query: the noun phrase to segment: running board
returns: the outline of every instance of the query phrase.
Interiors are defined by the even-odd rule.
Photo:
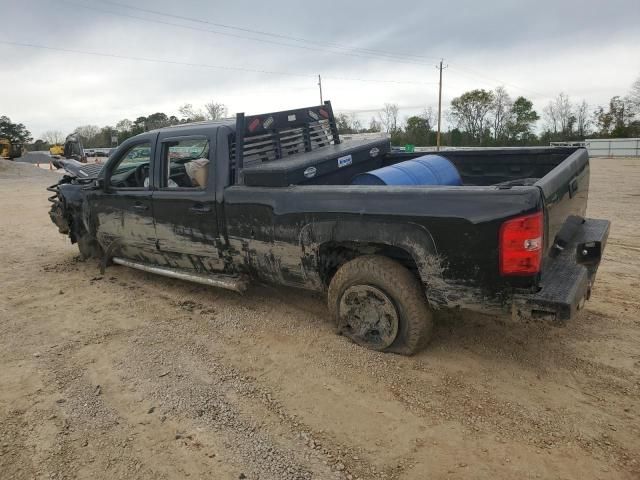
[[[245,277],[220,274],[204,274],[186,271],[169,267],[154,266],[142,263],[132,261],[117,257],[111,259],[113,263],[164,276],[215,287],[222,288],[242,293],[248,288],[248,282]]]

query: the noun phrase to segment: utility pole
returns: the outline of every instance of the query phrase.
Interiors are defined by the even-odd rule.
[[[439,151],[441,144],[441,114],[442,92],[442,72],[444,67],[443,66],[443,60],[441,59],[438,66],[435,67],[439,69],[439,85],[438,108],[437,133],[437,143],[436,150]]]
[[[322,75],[318,74],[318,82],[320,98],[320,105],[324,104],[323,103],[322,85],[321,80],[321,76]]]

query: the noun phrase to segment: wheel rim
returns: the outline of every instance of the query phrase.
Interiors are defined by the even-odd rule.
[[[371,285],[356,285],[346,289],[341,298],[339,307],[340,327],[341,332],[357,343],[375,350],[382,350],[390,346],[396,338],[398,332],[399,316],[393,301],[381,290]]]

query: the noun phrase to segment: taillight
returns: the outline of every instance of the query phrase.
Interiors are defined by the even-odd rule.
[[[540,271],[543,248],[543,215],[541,211],[533,214],[521,216],[504,222],[500,228],[499,249],[499,269],[501,275],[510,276],[534,275]]]

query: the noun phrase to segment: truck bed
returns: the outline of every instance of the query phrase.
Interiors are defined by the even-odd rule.
[[[245,185],[253,186],[280,187],[294,185],[349,185],[355,175],[429,154],[424,152],[407,154],[391,152],[389,140],[383,138],[373,140],[349,140],[335,145],[331,145],[309,152],[303,152],[280,159],[254,164],[243,169]],[[527,147],[525,148],[507,148],[463,150],[447,150],[436,153],[452,161],[459,173],[465,186],[532,186],[579,149],[573,147],[561,148]],[[349,165],[340,167],[338,160],[350,156]]]

